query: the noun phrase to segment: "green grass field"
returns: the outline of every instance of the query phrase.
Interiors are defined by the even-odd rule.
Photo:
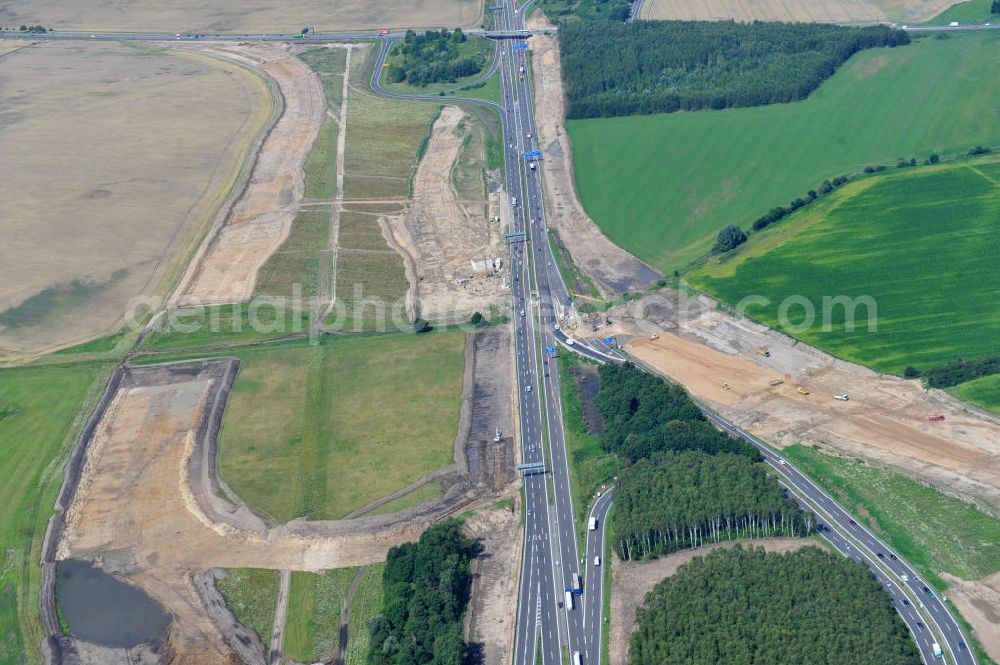
[[[969,381],[946,390],[960,399],[970,402],[1000,415],[1000,375],[990,375]]]
[[[975,144],[1000,144],[1000,114],[996,114],[996,101],[1000,96],[1000,77],[996,76],[996,54],[1000,44],[1000,34],[968,33],[942,39],[922,38],[903,48],[867,50],[851,58],[835,75],[803,102],[742,109],[575,121],[567,123],[573,146],[577,185],[587,211],[613,241],[660,270],[682,269],[709,249],[718,230],[730,222],[748,228],[756,218],[774,206],[785,205],[832,176],[859,171],[868,164],[895,164],[896,159],[963,152]]]
[[[992,0],[969,0],[965,2],[960,2],[954,5],[927,23],[933,25],[946,25],[951,22],[956,21],[962,24],[974,23],[979,24],[989,22],[996,24],[1000,21],[1000,16],[994,15],[990,12]]]
[[[766,306],[747,306],[746,313],[838,356],[899,375],[908,364],[923,369],[957,359],[1000,354],[1000,311],[990,303],[1000,284],[994,258],[1000,251],[1000,237],[996,232],[1000,202],[1000,161],[979,159],[902,171],[857,181],[752,239],[719,264],[709,264],[688,276],[692,284],[734,304],[754,293],[771,300]],[[828,326],[823,325],[823,297],[871,297],[877,306],[877,330],[869,332],[865,307],[858,308],[854,332],[844,323],[844,307],[833,307]],[[791,327],[803,323],[804,308],[790,307],[785,325],[779,314],[784,298],[795,295],[806,298],[815,310],[815,322],[800,332]]]
[[[428,501],[438,499],[444,496],[444,490],[442,486],[439,482],[429,482],[419,487],[413,491],[396,499],[392,500],[365,514],[367,516],[385,515],[401,511]]]
[[[479,79],[483,75],[483,70],[470,76],[460,78],[454,82],[443,82],[435,83],[424,86],[416,86],[406,81],[398,82],[390,82],[384,74],[384,69],[380,83],[386,89],[393,92],[408,94],[438,94],[459,89]],[[482,55],[485,59],[484,71],[492,60],[495,44],[493,40],[475,36],[469,36],[466,41],[458,46],[459,57],[466,57],[478,54]],[[402,42],[397,42],[394,46],[394,52],[390,52],[388,62],[392,64],[401,60],[395,52]],[[473,92],[484,89],[467,90],[462,93],[456,93],[462,96],[479,97]]]
[[[453,462],[453,444],[457,429],[464,368],[464,334],[457,332],[326,338],[319,345],[248,349],[236,352],[244,362],[233,389],[220,434],[218,464],[221,477],[248,504],[280,523],[303,515],[316,519],[335,519],[414,482],[424,474]]]
[[[94,364],[0,370],[0,524],[0,548],[4,553],[4,563],[0,573],[0,665],[18,665],[41,662],[40,644],[42,633],[38,602],[41,571],[39,563],[42,538],[62,481],[62,466],[75,437],[98,397],[110,370]]]
[[[229,576],[217,582],[217,587],[224,597],[228,607],[240,623],[257,633],[265,647],[269,647],[276,608],[278,585],[278,572],[274,570],[241,568],[227,570]]]
[[[216,344],[241,344],[262,340],[280,338],[290,334],[309,332],[313,314],[307,311],[300,311],[261,300],[256,303],[202,307],[173,314],[168,319],[161,321],[160,330],[147,336],[143,341],[143,348],[155,350],[188,348]]]
[[[322,573],[292,572],[283,648],[286,656],[302,663],[327,662],[335,655],[338,644],[341,606],[346,597],[357,570],[353,567],[326,571]]]
[[[346,665],[364,665],[367,661],[367,655],[369,647],[369,636],[367,625],[370,619],[382,612],[383,577],[384,563],[380,563],[369,566],[361,583],[356,590],[349,612],[348,637],[348,645],[346,659]]]
[[[942,571],[967,580],[975,580],[1000,571],[1000,521],[957,499],[952,498],[898,474],[873,468],[860,463],[824,454],[811,447],[796,445],[784,449],[784,454],[814,480],[882,537],[941,591],[948,586],[938,575]]]
[[[259,270],[255,287],[255,294],[279,297],[312,298],[320,295],[323,256],[322,251],[327,245],[330,233],[329,210],[310,210],[296,214],[288,237]]]

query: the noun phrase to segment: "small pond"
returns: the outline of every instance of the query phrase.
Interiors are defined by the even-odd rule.
[[[57,602],[72,634],[81,639],[110,647],[130,647],[150,640],[162,634],[170,622],[170,617],[163,607],[137,587],[128,584],[85,561],[68,560],[59,563],[57,569]]]

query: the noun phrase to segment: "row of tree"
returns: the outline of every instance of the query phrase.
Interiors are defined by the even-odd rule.
[[[682,387],[669,384],[659,377],[642,371],[629,363],[622,365],[607,364],[600,368],[600,387],[596,403],[602,426],[601,441],[605,450],[615,453],[630,462],[649,457],[658,452],[665,451],[699,450],[710,453],[725,452],[740,454],[752,459],[758,458],[759,454],[751,444],[730,437],[717,430],[707,421]]]
[[[461,29],[454,30],[428,31],[421,35],[411,30],[407,31],[402,43],[398,45],[389,60],[386,75],[391,82],[407,82],[420,87],[439,82],[454,82],[461,78],[479,73],[486,63],[486,56],[481,52],[469,52],[460,48],[468,39]]]
[[[863,565],[812,546],[785,554],[766,553],[761,549],[738,548],[717,550],[702,558],[696,558],[656,585],[636,613],[636,630],[630,637],[629,665],[747,665],[767,663],[794,663],[798,665],[837,663],[877,663],[881,665],[908,665],[921,662],[915,643],[875,578]]]
[[[932,368],[922,373],[928,386],[936,388],[945,388],[957,385],[981,377],[1000,373],[1000,357],[993,356],[969,360],[960,359]],[[910,366],[905,373],[906,378],[915,378],[921,376],[920,371]]]
[[[801,513],[797,503],[786,496],[760,464],[745,456],[728,453],[710,454],[699,451],[686,451],[681,453],[666,452],[632,464],[620,476],[616,491],[612,542],[620,557],[628,561],[653,557],[679,550],[741,538],[782,537],[806,536],[816,524],[812,513]]]
[[[567,97],[567,118],[584,118],[751,106],[795,101],[805,98],[854,53],[868,48],[909,44],[907,33],[883,26],[853,27],[820,24],[756,23],[673,21],[644,21],[618,24],[601,21],[580,21],[560,26],[559,35],[562,71]]]
[[[461,523],[453,519],[431,527],[423,533],[417,543],[407,543],[389,550],[383,576],[383,611],[369,621],[370,646],[367,659],[368,665],[462,665],[467,649],[463,639],[463,620],[470,589],[471,571],[470,563],[475,542],[462,536]]]

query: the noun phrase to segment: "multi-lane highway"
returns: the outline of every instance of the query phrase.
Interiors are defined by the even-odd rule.
[[[455,97],[449,99],[491,107],[500,116],[504,142],[506,193],[511,197],[510,248],[519,435],[522,463],[544,465],[545,472],[524,476],[525,525],[514,656],[515,665],[560,664],[579,651],[582,664],[599,664],[602,631],[604,544],[606,519],[614,497],[609,491],[596,501],[590,514],[598,520],[596,530],[586,530],[583,555],[579,549],[562,418],[557,360],[546,349],[570,350],[600,362],[622,362],[623,356],[603,344],[569,338],[559,325],[571,299],[548,246],[540,170],[530,170],[527,154],[544,149],[537,144],[526,39],[498,39],[495,58],[487,74],[500,73],[501,103]],[[711,411],[701,407],[715,426],[756,445],[789,491],[803,506],[815,511],[824,528],[819,532],[843,554],[868,565],[884,585],[911,631],[926,663],[935,661],[930,646],[937,640],[949,661],[963,665],[977,662],[943,598],[932,596],[914,570],[790,464],[760,442]],[[49,33],[29,36],[36,39],[83,39],[129,41],[286,41],[297,38],[294,34],[186,35],[143,33]],[[383,40],[370,83],[375,92],[396,97],[420,97],[391,93],[381,88],[377,78],[393,41],[402,37],[403,32],[310,33],[309,41],[335,41],[379,38]],[[523,30],[522,15],[514,0],[504,0],[495,14],[498,31]],[[1000,26],[909,26],[912,31],[996,29]],[[572,586],[574,574],[583,580],[582,594],[573,594],[571,606],[567,605],[565,591]],[[24,33],[0,33],[0,37],[24,38]]]

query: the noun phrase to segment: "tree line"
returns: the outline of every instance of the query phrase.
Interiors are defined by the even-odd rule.
[[[960,359],[941,365],[933,367],[922,373],[912,366],[908,366],[903,374],[907,378],[917,378],[922,376],[929,387],[938,388],[947,388],[988,375],[1000,374],[1000,357],[992,356],[970,360]]]
[[[760,455],[752,445],[744,441],[731,438],[714,428],[706,419],[682,387],[666,383],[663,379],[640,370],[630,363],[621,365],[605,364],[599,370],[600,386],[596,403],[602,426],[601,437],[602,447],[630,462],[649,457],[658,452],[665,451],[699,450],[710,453],[725,452],[743,455],[756,460]]]
[[[805,98],[854,53],[869,48],[909,44],[907,33],[884,26],[850,27],[820,24],[756,23],[677,21],[642,21],[624,24],[604,21],[578,21],[560,25],[559,36],[563,80],[566,88],[568,118],[587,118],[752,106],[791,102]]]
[[[786,496],[760,464],[743,455],[728,453],[709,454],[701,451],[662,452],[649,459],[639,460],[621,473],[616,491],[612,542],[619,556],[626,561],[653,557],[684,549],[741,538],[786,537],[806,536],[816,524],[812,513],[801,513],[797,503]]]
[[[430,30],[421,35],[412,30],[406,32],[403,42],[397,46],[389,59],[386,75],[390,82],[398,83],[405,81],[420,87],[439,82],[454,82],[461,78],[479,73],[486,63],[485,53],[460,48],[468,39],[461,29],[453,31],[444,30],[436,31]]]
[[[417,543],[408,543],[390,549],[383,574],[383,612],[371,619],[368,625],[370,644],[367,659],[367,665],[462,665],[467,650],[463,638],[463,621],[470,590],[471,564],[474,542],[462,535],[460,522],[452,519],[431,527],[423,533]]]
[[[881,665],[910,665],[921,660],[911,636],[877,581],[863,565],[812,546],[786,554],[766,553],[762,548],[748,549],[720,549],[679,567],[677,573],[658,582],[636,613],[636,630],[630,637],[629,665],[750,665],[768,663],[794,663],[798,665],[824,665],[828,663],[877,663]]]
[[[628,0],[542,0],[542,6],[547,16],[556,24],[560,25],[577,20],[590,20],[624,22],[630,16],[632,1]]]

